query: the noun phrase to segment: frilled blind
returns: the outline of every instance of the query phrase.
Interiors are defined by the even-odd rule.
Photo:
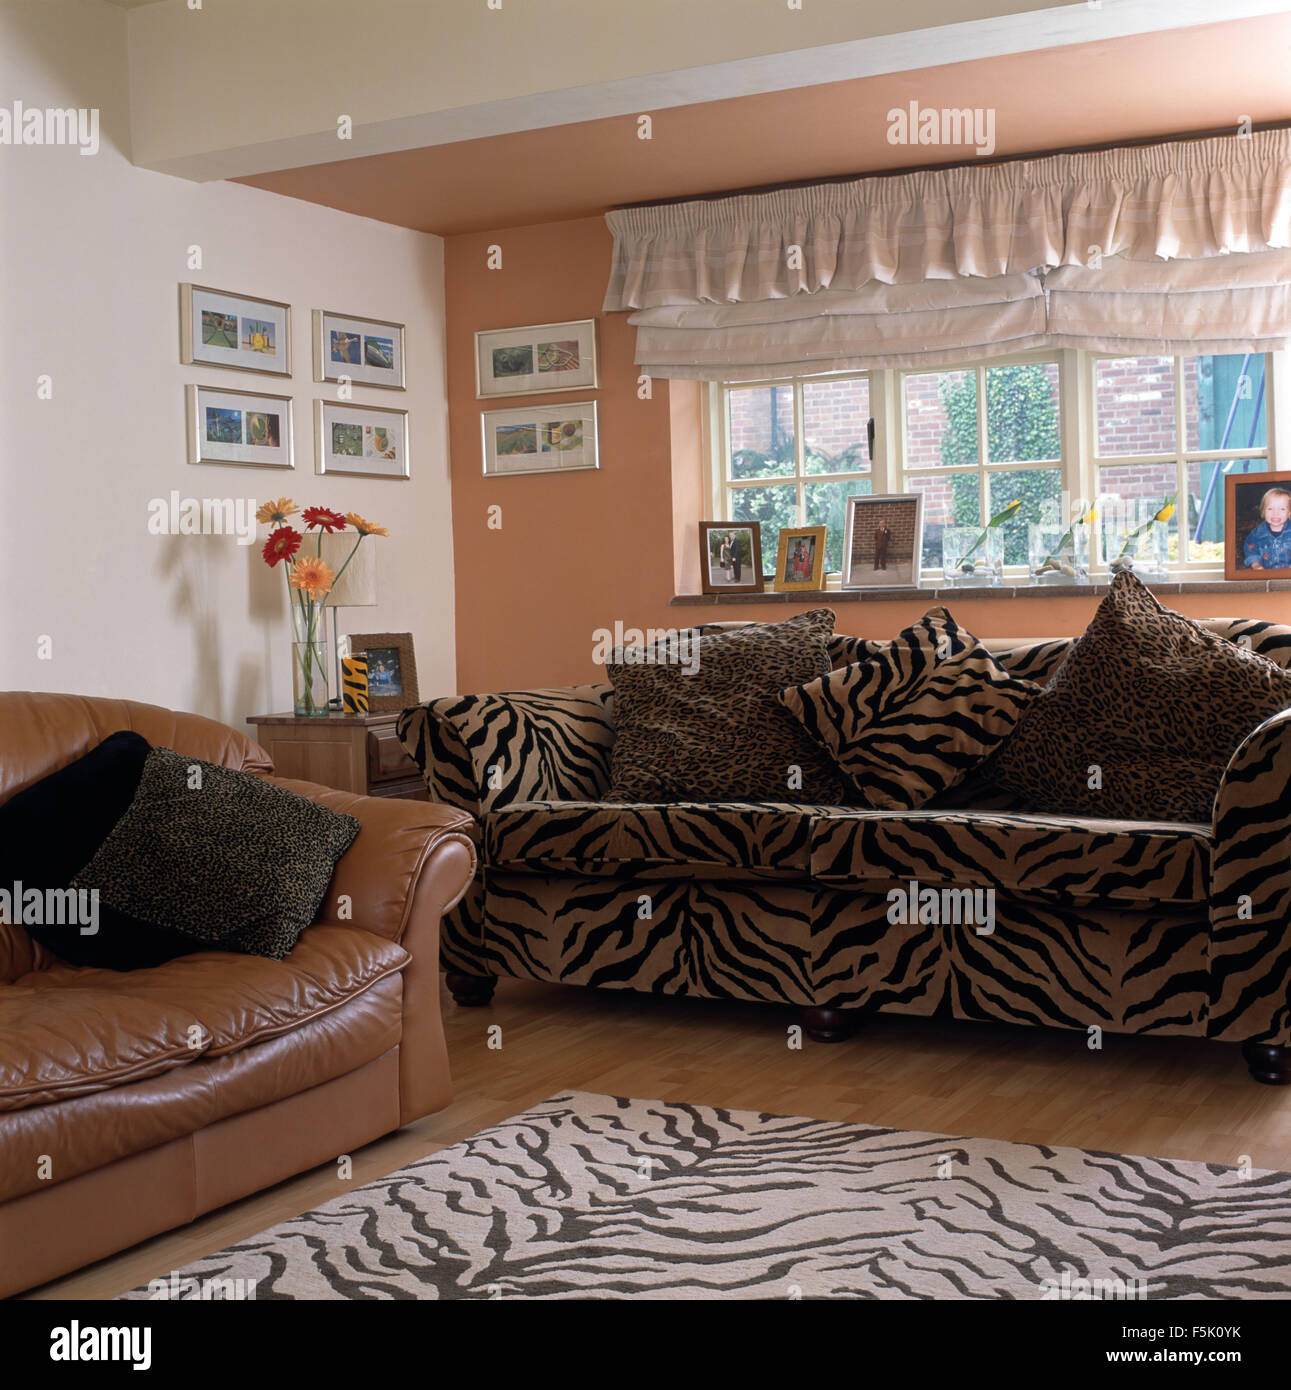
[[[654,375],[733,380],[872,365],[927,365],[1047,346],[1082,346],[1108,351],[1211,351],[1283,346],[1291,331],[1291,130],[858,180],[608,214],[616,245],[604,308],[636,311],[639,363]]]

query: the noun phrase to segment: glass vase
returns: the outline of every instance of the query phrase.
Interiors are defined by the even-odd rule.
[[[295,714],[302,716],[326,716],[329,710],[328,675],[328,646],[323,640],[293,642],[293,697]]]
[[[977,527],[947,527],[943,533],[942,548],[944,582],[948,585],[968,587],[997,586],[1003,583],[1003,559],[1004,541],[1002,529]]]
[[[1056,523],[1031,524],[1028,528],[1028,552],[1031,581],[1036,584],[1089,584],[1090,525],[1086,522],[1066,526]]]
[[[1150,507],[1154,510],[1158,503],[1144,503],[1138,511],[1148,513],[1140,518],[1132,514],[1128,519],[1108,526],[1103,533],[1109,573],[1130,570],[1143,582],[1163,582],[1169,577],[1170,522],[1152,520],[1150,525],[1144,525],[1151,517]]]

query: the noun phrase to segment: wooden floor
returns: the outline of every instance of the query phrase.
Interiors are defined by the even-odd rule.
[[[796,1009],[666,998],[502,980],[491,1007],[466,1010],[443,998],[457,1100],[450,1107],[354,1154],[353,1182],[340,1184],[333,1164],[315,1170],[33,1292],[36,1298],[108,1298],[291,1217],[569,1088],[944,1133],[1197,1160],[1291,1171],[1291,1089],[1261,1086],[1249,1078],[1236,1046],[1179,1038],[1149,1039],[1106,1035],[1102,1052],[1087,1051],[1084,1034],[881,1015],[848,1042],[789,1049],[787,1029],[797,1021]],[[501,1025],[501,1050],[489,1050],[486,1029]]]

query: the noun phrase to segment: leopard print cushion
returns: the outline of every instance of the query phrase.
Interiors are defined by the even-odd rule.
[[[1131,573],[1118,574],[1089,627],[989,765],[993,778],[1040,810],[1122,818],[1209,822],[1221,776],[1237,745],[1265,719],[1291,705],[1291,673],[1251,650],[1214,634],[1202,624],[1164,607]]]
[[[676,662],[611,661],[606,669],[614,685],[615,736],[608,801],[648,803],[738,801],[838,804],[842,798],[842,779],[827,754],[779,704],[777,696],[785,686],[809,681],[829,671],[827,643],[835,618],[831,609],[801,613],[783,622],[743,627],[699,638],[699,668],[690,675]]]
[[[987,757],[1014,729],[1029,701],[1041,687],[1011,677],[972,636],[959,628],[945,607],[934,608],[872,658],[836,669],[820,679],[781,691],[780,701],[830,753],[862,802],[874,809],[910,810],[949,790]]]
[[[190,937],[210,947],[282,960],[313,920],[325,896],[335,864],[359,832],[359,822],[255,776],[156,747],[149,752],[135,797],[99,849],[72,881],[72,887],[99,890],[101,903],[140,921]]]

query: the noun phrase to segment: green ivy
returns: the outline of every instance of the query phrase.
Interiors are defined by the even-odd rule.
[[[989,458],[1003,460],[1058,459],[1061,446],[1053,390],[1042,363],[986,368],[987,437]],[[1060,468],[1055,468],[1003,473],[991,477],[991,491],[984,508],[978,474],[960,474],[951,476],[953,525],[983,525],[985,512],[996,513],[1014,499],[1024,503],[1015,516],[1003,524],[1005,564],[1027,563],[1027,525],[1046,520],[1045,503],[1061,501]],[[958,377],[943,374],[939,382],[939,397],[948,422],[941,441],[941,462],[946,465],[978,463],[977,394],[975,372]],[[940,526],[925,526],[924,563],[940,564]]]

